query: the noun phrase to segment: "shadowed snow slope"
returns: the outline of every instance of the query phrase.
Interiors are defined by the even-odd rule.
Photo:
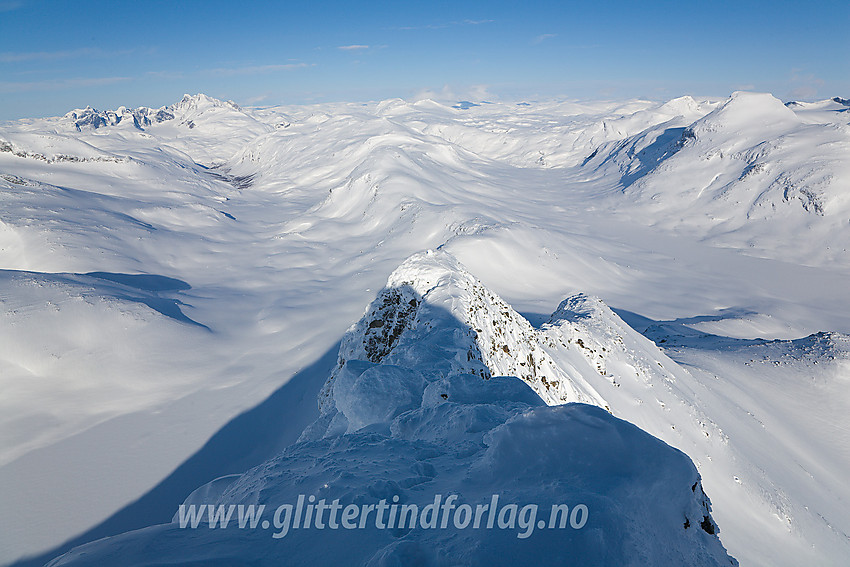
[[[591,367],[553,359],[538,343],[538,332],[443,251],[414,255],[396,271],[363,318],[347,334],[341,346],[339,364],[320,396],[322,416],[303,433],[300,440],[277,456],[240,476],[225,477],[194,492],[184,506],[267,506],[267,523],[254,528],[218,528],[182,526],[179,512],[171,522],[84,545],[51,562],[50,566],[182,564],[227,565],[329,564],[366,565],[489,565],[521,562],[555,564],[661,566],[738,564],[723,550],[697,470],[684,454],[599,408],[579,403],[547,407],[523,381],[555,403],[583,398],[603,402],[581,378]],[[329,508],[297,528],[285,509],[269,521],[277,505],[297,504],[299,497]],[[386,506],[386,510],[358,519],[359,530],[339,511],[352,504]],[[550,523],[552,506],[567,503],[571,523]],[[484,507],[475,522],[473,510],[480,506],[493,507],[495,523],[488,527]],[[436,501],[442,515],[432,528],[426,509]],[[567,305],[552,318],[569,327]],[[523,370],[521,378],[497,375],[516,368]],[[565,353],[585,347],[561,345]],[[524,361],[525,369],[512,365],[511,359]]]
[[[680,119],[653,126],[637,135],[599,148],[585,166],[619,170],[625,192],[639,203],[638,212],[662,226],[679,228],[728,246],[737,245],[743,238],[753,254],[773,256],[778,245],[784,245],[783,259],[814,263],[846,260],[846,251],[850,244],[847,227],[850,211],[850,131],[845,113],[826,114],[802,105],[787,107],[769,94],[737,92],[727,101],[692,124]],[[821,244],[813,249],[809,244],[814,242]]]
[[[366,431],[391,437],[387,424],[423,405],[419,391],[437,375],[513,376],[549,404],[580,402],[605,409],[687,454],[698,469],[730,554],[746,565],[795,567],[802,564],[843,566],[850,552],[850,485],[843,478],[850,465],[847,429],[850,250],[850,114],[845,98],[784,105],[768,94],[736,93],[724,100],[683,97],[664,103],[641,100],[592,102],[548,101],[446,104],[424,99],[247,109],[199,94],[159,109],[78,110],[63,116],[0,124],[0,484],[0,564],[39,565],[89,539],[168,522],[187,490],[260,463],[232,455],[269,455],[267,435],[234,437],[232,424],[323,359],[315,388],[328,377],[321,409],[291,399],[270,429],[298,434],[311,421],[303,443],[321,443]],[[324,359],[373,300],[365,316],[343,340],[340,365]],[[194,467],[192,457],[213,438],[202,459],[216,467]],[[361,388],[372,388],[372,403],[354,403]],[[383,390],[366,380],[381,368]],[[168,481],[179,470],[179,489]]]
[[[692,456],[709,480],[710,492],[727,508],[721,510],[728,539],[735,541],[757,518],[772,517],[785,518],[747,535],[750,546],[764,550],[792,524],[805,533],[807,539],[819,541],[825,558],[842,553],[848,542],[833,538],[831,521],[809,510],[807,502],[818,501],[818,510],[832,510],[828,517],[838,517],[841,513],[833,507],[839,482],[818,482],[805,471],[823,469],[824,478],[831,478],[850,462],[844,443],[816,453],[817,457],[806,455],[795,435],[776,437],[761,427],[754,431],[746,422],[752,418],[748,412],[717,410],[734,402],[715,393],[716,376],[699,380],[630,326],[600,300],[580,293],[565,300],[543,325],[536,329],[466,270],[451,255],[438,251],[413,256],[392,273],[387,285],[342,342],[339,364],[320,397],[323,416],[304,437],[337,434],[386,421],[413,404],[418,393],[402,385],[380,392],[369,390],[371,382],[361,378],[364,369],[357,360],[419,368],[425,381],[429,372],[461,372],[479,376],[508,375],[520,377],[549,404],[580,401],[603,407]],[[835,376],[813,391],[792,380],[783,388],[794,388],[808,402],[830,399],[835,411],[850,403],[841,386],[848,343],[839,337],[825,353],[816,349],[810,356],[822,362],[824,376]],[[703,361],[700,367],[728,364],[704,333],[695,333],[695,343],[721,361]],[[801,464],[802,477],[791,479],[781,463],[790,454]],[[802,559],[810,554],[800,540],[781,553]],[[399,406],[387,414],[387,399],[397,396]],[[792,496],[782,486],[798,486],[801,496]],[[369,399],[378,399],[381,411],[371,412]],[[784,355],[788,365],[800,357],[792,351]],[[762,381],[748,385],[748,389],[771,388]],[[804,363],[796,372],[803,374],[812,367]],[[761,452],[755,446],[772,446],[773,451]],[[817,434],[804,420],[798,426]],[[836,412],[831,419],[843,420]]]

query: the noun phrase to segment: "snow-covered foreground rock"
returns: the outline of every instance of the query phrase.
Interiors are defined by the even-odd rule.
[[[850,291],[848,173],[850,139],[846,99],[784,105],[769,95],[737,93],[725,101],[685,97],[669,101],[499,103],[459,108],[430,101],[251,109],[197,95],[160,109],[76,110],[63,117],[0,124],[0,487],[0,562],[35,566],[87,541],[169,521],[187,493],[223,474],[238,474],[275,456],[313,422],[309,435],[340,436],[373,419],[381,406],[313,402],[328,376],[356,392],[358,374],[333,368],[337,349],[346,360],[380,356],[380,341],[427,312],[402,312],[391,322],[379,315],[395,301],[382,294],[364,324],[373,343],[338,342],[402,261],[425,248],[453,254],[480,280],[452,267],[451,288],[437,287],[463,333],[450,343],[460,358],[444,358],[440,371],[517,376],[548,403],[581,402],[601,407],[687,454],[698,469],[729,552],[744,565],[843,565],[850,554],[850,486],[842,478],[850,463],[846,422]],[[427,295],[432,271],[395,281],[399,302]],[[416,391],[396,393],[414,408]]]
[[[697,470],[685,455],[597,407],[574,403],[547,408],[529,384],[556,403],[586,397],[587,383],[575,383],[537,346],[536,330],[445,253],[427,253],[410,258],[392,276],[363,319],[348,332],[341,346],[338,366],[320,396],[323,413],[290,448],[241,476],[223,478],[193,493],[171,523],[109,538],[75,549],[49,565],[159,564],[252,565],[304,564],[393,565],[489,565],[522,562],[594,565],[736,565],[721,546]],[[270,512],[250,525],[210,528],[210,508],[228,510],[264,505]],[[522,377],[502,376],[510,351],[526,367]],[[186,518],[190,505],[207,517],[198,523]]]

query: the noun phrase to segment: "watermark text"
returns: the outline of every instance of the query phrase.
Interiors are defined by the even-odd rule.
[[[379,529],[505,529],[517,531],[516,537],[522,539],[530,537],[536,529],[581,529],[588,522],[589,512],[587,505],[554,504],[538,519],[538,504],[499,504],[499,494],[494,494],[487,503],[478,504],[458,503],[459,497],[453,494],[447,496],[435,495],[433,502],[421,507],[414,503],[400,503],[398,494],[389,501],[382,499],[373,504],[355,504],[341,505],[339,499],[329,501],[301,494],[295,504],[284,504],[277,507],[269,520],[263,518],[267,505],[219,504],[198,504],[180,505],[177,517],[179,528],[196,528],[224,529],[230,527],[271,530],[272,537],[278,539],[285,537],[292,529],[345,530],[374,528]]]

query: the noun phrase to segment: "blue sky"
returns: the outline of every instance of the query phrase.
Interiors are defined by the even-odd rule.
[[[684,94],[724,96],[735,90],[768,91],[785,100],[850,96],[850,1],[637,2],[631,1],[492,2],[218,1],[100,1],[0,0],[0,119],[63,114],[74,107],[160,106],[173,103],[185,93],[201,92],[245,105],[263,105],[424,97],[452,99],[639,98],[667,99]]]

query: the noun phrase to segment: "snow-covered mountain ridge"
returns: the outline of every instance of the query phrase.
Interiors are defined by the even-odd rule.
[[[389,535],[373,528],[349,535],[306,529],[286,533],[278,541],[266,533],[180,528],[179,513],[171,523],[103,540],[72,551],[49,565],[97,565],[109,560],[128,566],[163,560],[185,562],[235,560],[260,565],[276,565],[282,555],[295,562],[342,560],[352,564],[494,565],[508,556],[549,563],[569,559],[588,565],[737,565],[724,551],[697,472],[684,455],[598,409],[580,404],[559,405],[588,385],[576,370],[572,378],[559,373],[556,358],[535,364],[534,330],[521,316],[467,272],[449,253],[431,251],[411,257],[395,271],[364,317],[346,335],[339,350],[339,363],[320,395],[321,415],[292,447],[241,476],[224,478],[197,490],[183,505],[237,506],[273,502],[295,502],[302,493],[319,502],[333,501],[341,507],[373,498],[423,508],[437,495],[456,494],[461,502],[479,502],[498,494],[505,501],[537,501],[544,511],[559,499],[587,507],[589,523],[574,533],[542,531],[533,517],[521,537],[508,537],[495,531],[463,528],[428,530],[419,525],[389,525]],[[528,366],[521,379],[557,407],[545,407],[523,382],[503,372],[512,365],[496,351],[522,359],[526,349]],[[592,318],[602,313],[600,307],[573,314],[564,302],[553,319]],[[581,305],[586,298],[577,298],[568,305]],[[552,376],[567,382],[559,387]]]
[[[84,109],[76,109],[67,113],[64,118],[72,123],[78,132],[85,128],[97,129],[106,126],[116,126],[122,123],[132,123],[133,127],[142,131],[148,126],[166,121],[173,120],[179,116],[180,123],[190,129],[195,127],[194,121],[186,116],[190,114],[196,115],[214,109],[230,109],[236,111],[240,110],[239,106],[231,101],[223,102],[203,94],[191,95],[186,94],[180,101],[174,104],[156,109],[145,107],[130,109],[122,106],[115,110],[100,111],[89,106]]]
[[[597,148],[584,167],[619,170],[624,192],[638,204],[637,210],[668,228],[674,227],[709,237],[726,246],[730,233],[736,241],[744,236],[755,254],[764,254],[764,248],[775,245],[764,241],[771,238],[789,248],[796,248],[788,234],[812,232],[816,241],[828,243],[828,249],[799,249],[794,258],[808,262],[846,261],[850,200],[847,196],[850,184],[850,126],[835,109],[824,111],[824,105],[784,105],[771,95],[740,92],[701,118],[689,124],[686,120],[655,125],[637,135]]]
[[[344,360],[398,359],[438,312],[453,313],[446,371],[515,375],[552,403],[580,399],[605,408],[688,455],[698,468],[730,554],[748,565],[841,565],[849,552],[850,518],[840,504],[850,497],[840,475],[850,467],[846,431],[846,336],[850,331],[846,204],[848,107],[834,100],[784,106],[769,95],[739,93],[725,100],[684,97],[662,104],[649,101],[502,103],[454,106],[429,100],[241,109],[200,96],[184,103],[171,119],[137,128],[132,120],[80,130],[66,117],[0,124],[0,324],[0,441],[0,484],[17,488],[0,496],[5,514],[0,531],[0,563],[38,552],[41,563],[87,540],[167,521],[184,495],[222,473],[241,473],[278,453],[277,444],[242,434],[238,448],[253,457],[226,457],[210,437],[281,388],[303,387],[269,427],[292,441],[313,421],[334,434],[350,429],[333,403],[321,415],[303,381],[317,392],[334,371],[338,340]],[[181,472],[209,439],[216,464]],[[404,264],[406,258],[427,248],[446,262]],[[375,300],[356,337],[344,331]],[[142,289],[136,276],[153,277],[163,288]],[[135,524],[108,520],[121,509]],[[454,266],[442,253],[452,255],[469,270]]]
[[[543,336],[512,308],[477,280],[450,255],[439,251],[412,257],[400,266],[390,277],[387,287],[374,301],[368,315],[358,322],[342,342],[339,364],[325,388],[326,396],[332,390],[336,374],[342,371],[347,360],[367,360],[375,363],[402,364],[409,366],[424,366],[416,357],[422,350],[421,344],[439,322],[431,305],[439,305],[437,312],[449,312],[461,325],[450,332],[457,338],[450,347],[457,350],[452,357],[445,357],[452,362],[450,368],[433,368],[433,372],[474,374],[486,379],[493,375],[516,376],[525,381],[550,405],[569,402],[583,402],[606,407],[606,403],[582,376],[586,369],[562,368],[543,347],[544,342],[554,347],[553,340],[544,341]]]

